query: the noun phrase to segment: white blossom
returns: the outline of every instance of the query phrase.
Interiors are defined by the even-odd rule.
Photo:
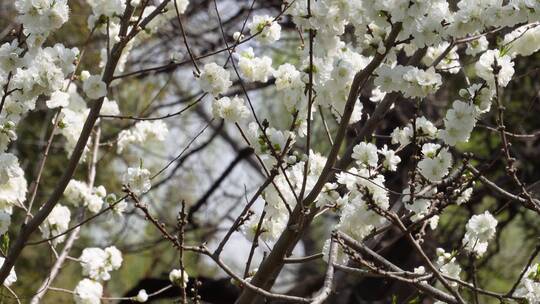
[[[42,237],[45,239],[52,237],[56,237],[55,239],[52,240],[53,244],[57,244],[63,242],[66,236],[64,235],[57,237],[59,235],[65,232],[69,228],[69,224],[71,215],[70,209],[66,207],[59,204],[57,204],[50,213],[45,220],[41,227],[42,233]]]
[[[379,86],[376,86],[376,87],[372,89],[371,94],[370,101],[378,103],[379,102],[383,100],[387,93],[381,90]]]
[[[64,195],[70,203],[76,206],[84,206],[88,208],[92,213],[96,213],[100,211],[104,202],[104,199],[106,195],[106,189],[102,186],[91,188],[85,183],[80,181],[74,180],[70,180],[64,192]]]
[[[403,128],[396,127],[392,132],[391,135],[391,140],[392,144],[398,144],[401,146],[405,146],[409,144],[413,135],[413,131],[414,132],[412,127],[407,126]]]
[[[418,117],[415,122],[416,126],[416,130],[417,134],[416,135],[418,140],[421,141],[429,139],[435,138],[438,132],[438,130],[433,123],[426,118],[427,117],[421,116],[423,117]]]
[[[247,137],[257,153],[259,154],[264,153],[269,153],[271,148],[273,149],[278,152],[282,151],[285,147],[286,143],[290,140],[289,149],[293,143],[294,145],[295,138],[295,134],[289,131],[284,131],[275,129],[271,127],[266,130],[266,137],[259,133],[259,126],[254,122],[248,123]],[[268,141],[270,142],[271,146],[268,145]]]
[[[129,185],[130,189],[134,193],[138,195],[145,193],[149,191],[151,187],[150,177],[151,175],[149,170],[143,168],[137,167],[133,168],[129,167],[126,172],[123,179],[124,184]]]
[[[257,35],[256,39],[261,42],[267,44],[272,43],[280,39],[281,31],[281,26],[272,19],[274,18],[267,15],[262,16],[257,14],[248,25],[251,35]]]
[[[371,201],[373,203],[377,205],[381,208],[386,209],[389,207],[389,200],[387,191],[385,185],[384,186],[385,180],[384,175],[380,174],[375,175],[370,173],[370,170],[363,168],[359,170],[355,168],[351,168],[348,172],[342,172],[337,174],[337,180],[339,184],[345,185],[350,192],[349,196],[349,200],[355,200],[359,190],[363,192]]]
[[[3,125],[0,121],[0,153],[1,153],[7,150],[8,145],[11,141],[15,141],[17,139],[17,135],[15,132],[15,124],[12,120],[8,120],[3,123]],[[8,107],[11,103],[7,103]],[[6,107],[3,109],[7,110]]]
[[[361,166],[376,167],[378,162],[377,147],[371,143],[361,142],[353,148],[352,158],[355,159],[357,164]]]
[[[471,187],[469,187],[461,192],[456,201],[456,204],[459,205],[463,204],[469,201],[471,196],[473,192],[473,188]]]
[[[383,164],[384,168],[390,171],[396,171],[397,167],[397,165],[401,162],[401,158],[395,154],[397,152],[391,149],[388,149],[387,145],[384,145],[383,148],[378,151],[384,157]]]
[[[386,222],[385,218],[381,216],[369,208],[365,201],[359,196],[357,196],[344,206],[339,224],[337,225],[337,229],[349,235],[359,241],[360,241],[375,229],[381,226]]]
[[[98,17],[102,15],[108,17],[121,16],[126,6],[125,1],[121,0],[86,0],[91,7],[94,15]]]
[[[84,279],[79,282],[74,290],[74,299],[76,304],[101,304],[101,298],[103,293],[103,289],[102,285],[98,282],[88,279]]]
[[[42,50],[51,56],[54,62],[54,64],[60,68],[65,76],[67,76],[75,71],[75,65],[79,55],[79,49],[75,47],[73,48],[66,48],[63,44],[57,43],[51,47],[47,47]]]
[[[189,278],[188,274],[185,270],[177,269],[173,269],[169,274],[169,279],[172,284],[176,286],[179,286],[184,288],[186,287],[189,280]]]
[[[453,146],[459,143],[468,141],[471,133],[475,127],[477,114],[476,107],[472,104],[457,100],[453,102],[452,109],[447,111],[444,121],[445,129],[440,131],[439,136],[446,144]]]
[[[143,303],[147,301],[149,297],[145,289],[140,289],[138,293],[136,297],[135,296],[135,301],[138,302]]]
[[[511,56],[514,57],[518,55],[523,56],[529,56],[537,52],[540,48],[540,27],[538,23],[533,23],[535,24],[530,24],[519,27],[511,32],[504,36],[503,45],[508,48]]]
[[[232,98],[227,97],[223,97],[219,99],[214,101],[212,105],[212,110],[214,117],[219,117],[231,122],[241,122],[245,120],[250,116],[250,112],[245,103],[243,98],[236,96]]]
[[[48,108],[50,108],[65,107],[69,105],[69,99],[70,95],[68,93],[60,91],[56,91],[51,94],[51,95],[50,99],[46,102]]]
[[[446,252],[441,248],[437,248],[436,252],[438,257],[436,263],[437,266],[441,272],[443,274],[453,278],[458,279],[462,269],[457,262],[455,255]],[[449,282],[450,285],[455,287],[458,284],[455,282]]]
[[[430,139],[435,139],[439,131],[435,125],[430,121],[426,118],[422,116],[417,118],[415,122],[416,128],[416,138],[418,142],[424,142]],[[409,144],[412,140],[414,133],[413,128],[411,123],[408,123],[405,127],[401,128],[398,127],[394,129],[390,135],[392,144],[398,144],[401,146],[405,146]]]
[[[466,89],[462,89],[459,91],[459,95],[464,98],[473,102],[475,106],[476,110],[478,114],[489,112],[490,108],[491,108],[492,100],[496,92],[495,89],[489,87],[481,84],[473,84]]]
[[[283,203],[282,196],[293,209],[296,203],[294,192],[299,193],[304,182],[304,169],[306,162],[305,156],[297,156],[302,159],[287,169],[287,179],[282,175],[278,175],[270,186],[264,191],[263,196],[267,204],[266,209],[267,215],[264,224],[265,232],[264,236],[270,241],[275,241],[286,227],[288,219],[288,213],[287,209]],[[305,181],[305,191],[308,192],[312,189],[321,173],[327,158],[311,150],[309,158],[309,164]],[[276,150],[284,148],[274,145]],[[317,203],[321,196],[319,195],[315,201]],[[276,142],[274,139],[270,138],[273,143]],[[252,227],[255,227],[256,223],[252,223]],[[285,140],[285,137],[279,140]]]
[[[92,99],[98,99],[105,96],[107,93],[107,89],[106,84],[102,81],[100,76],[98,75],[92,75],[87,78],[87,79],[83,81],[83,89],[87,96]]]
[[[100,111],[100,115],[119,115],[120,113],[120,111],[117,102],[114,100],[109,100],[106,96],[103,101],[103,103],[102,107]]]
[[[202,90],[215,96],[217,96],[225,92],[228,88],[232,86],[232,82],[230,80],[230,73],[226,70],[220,66],[215,63],[209,63],[204,66],[199,77],[199,82]]]
[[[418,167],[421,175],[430,181],[435,182],[441,181],[449,172],[449,168],[452,164],[452,157],[447,148],[442,148],[436,144],[424,144],[422,148],[423,159],[418,163]]]
[[[66,0],[17,0],[15,3],[15,7],[19,13],[19,21],[24,24],[25,29],[30,33],[35,34],[43,34],[59,28],[68,20],[69,14],[69,8]]]
[[[514,64],[510,56],[501,54],[501,50],[488,50],[482,54],[478,60],[475,65],[476,74],[487,82],[492,87],[495,83],[495,78],[497,78],[497,84],[502,87],[504,87],[508,84],[512,77],[514,73]],[[494,71],[494,66],[496,68]],[[498,73],[494,73],[498,71]]]
[[[155,121],[143,121],[137,122],[133,128],[126,130],[121,131],[118,136],[117,145],[117,152],[119,153],[123,152],[125,148],[132,144],[142,144],[151,145],[155,146],[156,143],[163,142],[168,134],[168,127],[163,121],[157,120]]]
[[[536,304],[540,303],[540,264],[536,263],[529,267],[523,276],[518,286],[513,295],[513,296],[518,297],[524,298],[531,304]]]
[[[275,77],[276,81],[275,80],[276,89],[279,91],[288,89],[292,89],[301,87],[304,85],[302,81],[301,74],[292,64],[285,63],[285,64],[279,66],[277,70],[273,72],[273,76]]]
[[[477,54],[487,50],[489,45],[489,43],[486,37],[484,36],[479,37],[479,38],[467,43],[467,47],[465,51],[466,54],[469,55],[473,56]]]
[[[107,261],[112,268],[114,270],[120,268],[123,260],[121,252],[114,246],[110,246],[105,249],[105,251],[108,257]]]
[[[27,109],[32,110],[35,108],[35,102],[37,97],[41,95],[49,95],[55,91],[62,89],[66,76],[58,63],[59,59],[56,53],[45,50],[38,47],[35,51],[26,53],[23,59],[24,64],[18,68],[13,76],[12,81],[13,87],[20,89],[18,98],[24,100]]]
[[[11,43],[7,42],[0,46],[0,71],[8,72],[13,71],[21,65],[22,61],[20,56],[23,51],[18,45],[17,41],[13,40]]]
[[[77,93],[77,88],[73,82],[67,92],[69,95],[69,104],[63,108],[60,115],[59,128],[59,132],[65,137],[66,141],[65,149],[70,155],[73,150],[79,138],[89,111],[83,98]],[[88,149],[86,147],[83,153],[83,160]]]
[[[410,187],[403,189],[403,199],[404,207],[408,210],[413,213],[412,220],[415,221],[419,220],[425,217],[429,213],[432,202],[428,197],[436,195],[436,189],[431,190],[419,197],[415,195],[414,199],[411,203]],[[418,189],[418,187],[415,188]]]
[[[441,75],[435,72],[434,68],[430,68],[426,70],[422,70],[412,66],[404,66],[398,65],[394,67],[383,65],[376,70],[378,75],[375,79],[374,83],[384,92],[402,92],[405,97],[422,98],[428,95],[436,92],[442,83],[442,79]]]
[[[456,47],[452,47],[437,65],[435,68],[440,71],[449,73],[456,74],[460,71],[461,67],[459,60],[460,59]],[[434,61],[440,57],[450,46],[450,42],[445,42],[433,47],[429,47],[426,52],[426,54],[422,60],[425,65],[430,66],[434,63]]]
[[[260,228],[259,233],[259,239],[265,241],[271,243],[277,240],[286,227],[287,221],[287,217],[285,216],[274,208],[269,208],[271,215],[266,217],[263,221]],[[249,221],[245,223],[245,225],[242,230],[247,240],[251,242],[255,241],[255,237],[259,224],[260,218],[256,216],[252,216]]]
[[[269,77],[273,73],[272,64],[272,59],[266,56],[260,57],[255,57],[252,47],[245,50],[239,53],[239,59],[238,66],[240,69],[241,75],[246,79],[253,82],[267,82]]]
[[[8,153],[0,153],[0,210],[5,212],[11,214],[13,206],[22,204],[26,198],[27,186],[26,180],[24,176],[24,172],[20,166],[17,158],[15,155]]]
[[[120,251],[113,246],[104,249],[98,248],[85,248],[82,253],[79,259],[83,270],[83,275],[87,275],[92,279],[98,281],[103,280],[105,281],[110,279],[110,271],[117,270],[122,265],[122,256]]]
[[[481,256],[485,253],[487,249],[488,243],[495,235],[496,231],[497,220],[486,210],[483,214],[473,215],[469,220],[466,226],[466,232],[462,242],[466,250],[475,254]]]

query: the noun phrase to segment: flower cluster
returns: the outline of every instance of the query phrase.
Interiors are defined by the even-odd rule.
[[[85,121],[89,111],[85,101],[82,96],[78,94],[76,86],[72,85],[68,87],[67,92],[62,91],[58,91],[51,95],[51,99],[47,101],[47,105],[51,108],[62,107],[61,111],[58,118],[58,126],[59,132],[66,140],[65,149],[70,155],[73,150],[83,129]],[[117,115],[119,111],[116,101],[105,98],[101,112],[101,114],[110,114]],[[88,145],[84,151],[83,158],[88,149]],[[53,123],[57,121],[53,118]]]
[[[430,66],[434,65],[435,61],[440,59],[440,62],[434,67],[439,71],[453,74],[457,74],[461,69],[459,54],[457,52],[457,48],[452,46],[451,46],[449,42],[444,42],[440,44],[428,48],[425,55],[422,59],[422,61],[426,66]],[[445,54],[441,59],[439,58]],[[448,51],[449,47],[451,49]]]
[[[340,221],[337,227],[340,231],[344,232],[356,239],[361,240],[374,230],[375,228],[380,227],[386,222],[386,219],[371,209],[367,203],[359,195],[349,201],[343,208],[342,214],[340,218]]]
[[[35,39],[40,39],[42,42],[50,32],[59,28],[69,19],[69,8],[66,0],[43,0],[37,1],[17,0],[15,2],[15,6],[20,15],[19,16],[19,21],[24,24],[26,30],[29,34],[37,36]]]
[[[287,209],[296,207],[296,193],[300,193],[304,178],[304,167],[306,163],[304,158],[293,156],[290,161],[291,165],[287,170],[287,178],[283,175],[278,175],[274,180],[273,184],[266,189],[263,194],[263,198],[267,204],[266,209],[266,215],[261,227],[261,239],[271,242],[275,241],[286,227],[289,213]],[[310,153],[309,162],[306,179],[306,186],[305,191],[308,192],[312,189],[324,165],[326,158],[317,153]],[[259,220],[257,217],[252,217],[244,228],[244,232],[247,238],[253,240]],[[283,148],[285,137],[279,140],[283,142],[282,146],[275,145],[275,148]],[[271,136],[272,144],[274,142]]]
[[[223,97],[214,101],[212,105],[212,110],[214,117],[218,117],[231,122],[241,122],[248,118],[250,114],[249,110],[246,106],[243,98],[236,96],[232,98],[227,97]]]
[[[273,72],[272,64],[272,60],[269,56],[264,56],[260,58],[255,56],[252,48],[249,48],[239,53],[239,57],[238,64],[243,78],[253,82],[257,82],[255,81],[266,83]]]
[[[468,141],[482,114],[489,112],[493,98],[512,81],[519,56],[530,56],[540,49],[540,2],[528,0],[462,0],[458,1],[428,0],[319,0],[315,1],[292,1],[278,17],[255,14],[245,25],[253,37],[245,38],[241,31],[232,35],[238,45],[226,49],[229,56],[224,66],[208,60],[201,54],[202,70],[195,77],[204,95],[212,95],[212,116],[238,126],[243,137],[254,150],[266,172],[276,173],[259,198],[264,201],[264,219],[253,216],[243,222],[241,228],[249,241],[254,241],[257,229],[261,240],[271,245],[288,227],[292,212],[307,197],[311,198],[306,210],[333,214],[327,218],[336,229],[360,241],[387,223],[396,210],[391,206],[387,180],[403,174],[394,173],[409,150],[415,149],[412,178],[401,184],[403,190],[395,204],[415,225],[422,221],[432,229],[436,229],[445,204],[459,206],[468,202],[474,189],[472,179],[456,170],[450,175],[454,160],[459,165],[459,153],[452,154]],[[11,143],[17,139],[17,126],[30,111],[56,109],[52,122],[63,139],[63,148],[71,155],[88,123],[91,104],[102,105],[101,116],[116,116],[121,112],[116,101],[107,99],[119,90],[115,90],[132,49],[170,23],[171,19],[187,12],[189,0],[168,1],[160,13],[155,5],[137,0],[86,0],[92,12],[86,23],[93,34],[106,37],[107,48],[101,48],[101,63],[90,71],[76,71],[83,52],[60,44],[47,47],[47,37],[69,20],[68,0],[14,0],[23,30],[16,39],[0,45],[0,85],[3,96],[0,112],[0,234],[8,233],[14,207],[24,207],[28,182]],[[454,100],[440,121],[431,121],[423,116],[425,108],[417,107],[414,120],[409,123],[406,111],[396,115],[405,122],[387,135],[364,134],[345,150],[353,161],[338,169],[332,167],[337,160],[350,160],[339,153],[328,158],[314,150],[315,114],[330,114],[331,123],[323,123],[327,133],[340,123],[339,140],[348,124],[353,132],[366,120],[392,111],[390,95],[428,103],[443,86],[443,77],[465,77],[467,86],[436,98]],[[110,280],[110,272],[122,266],[122,254],[114,246],[104,249],[91,247],[83,250],[80,259],[84,277],[73,291],[75,303],[99,304],[104,291],[100,282]],[[117,152],[134,152],[131,145],[150,146],[155,150],[164,144],[169,131],[167,125],[159,119],[138,122],[118,135]],[[487,211],[469,218],[462,242],[464,249],[472,255],[482,256],[496,233],[497,219]],[[96,215],[102,208],[107,194],[104,187],[71,179],[64,193],[65,202],[77,207],[83,206]],[[54,245],[63,241],[70,224],[71,210],[62,203],[54,207],[40,226],[43,238],[52,238]],[[274,89],[276,104],[246,105],[244,98],[227,94],[235,82],[244,86],[244,79],[251,85]],[[514,294],[533,303],[540,302],[540,267],[536,264],[528,269]],[[286,64],[281,56],[258,54],[260,50],[278,49],[292,41],[279,23],[282,16],[296,26],[302,42]],[[137,195],[147,193],[152,187],[150,169],[130,166],[130,160],[122,182]],[[456,252],[449,253],[438,247],[436,266],[444,276],[458,279],[461,271]],[[264,106],[280,106],[293,117],[292,122],[268,117],[255,122],[250,116]],[[168,274],[172,285],[185,288],[189,282],[185,270],[175,269]],[[143,288],[132,300],[145,303],[149,296]],[[110,66],[111,50],[121,48],[114,67]],[[17,280],[13,269],[4,284],[8,286]],[[234,76],[225,66],[237,63],[238,71]],[[499,29],[506,34],[502,40],[492,39]],[[338,152],[342,143],[327,135]],[[113,211],[119,213],[127,207],[122,202]],[[424,267],[414,269],[416,274],[426,274]],[[469,58],[471,63],[466,69],[462,58]],[[141,25],[141,20],[154,16],[153,20]],[[96,151],[103,141],[96,136]],[[124,14],[137,11],[139,18]],[[326,257],[330,241],[323,248]],[[177,55],[173,66],[179,67]],[[83,158],[91,145],[83,150]]]
[[[453,104],[451,109],[447,111],[444,121],[445,129],[440,131],[439,136],[447,145],[453,146],[459,143],[468,141],[471,133],[476,123],[477,115],[476,107],[472,104],[456,100]]]
[[[61,235],[68,230],[71,214],[70,210],[66,207],[61,205],[56,205],[46,219],[41,227],[42,233],[43,238],[47,239],[48,238],[55,237],[52,241],[53,244],[57,244],[63,242],[65,238],[65,235]]]
[[[270,159],[269,162],[274,162],[271,160],[272,150],[277,153],[285,153],[284,148],[285,149],[288,141],[290,142],[288,148],[289,150],[295,141],[295,133],[288,131],[277,130],[277,129],[271,127],[266,129],[262,135],[259,128],[256,122],[251,122],[248,126],[248,130],[246,135],[249,139],[250,143],[257,153],[263,156],[263,159]]]
[[[251,35],[257,35],[257,40],[263,43],[267,44],[272,43],[280,39],[281,27],[278,23],[274,21],[274,18],[267,15],[262,16],[256,15],[248,25]]]
[[[486,210],[485,213],[477,215],[472,216],[469,220],[466,226],[466,232],[463,238],[462,242],[466,250],[472,253],[474,253],[478,256],[482,256],[486,252],[488,245],[489,241],[495,236],[496,230],[497,220]]]
[[[384,157],[382,166],[386,169],[390,171],[395,171],[402,158],[396,155],[396,151],[389,149],[385,144],[382,149],[378,150],[376,146],[371,143],[361,142],[353,148],[353,152],[351,157],[356,160],[357,165],[361,168],[371,168],[375,169],[379,163],[379,159],[378,154],[380,154]]]
[[[319,96],[315,99],[317,104],[330,109],[338,121],[343,114],[343,111],[356,73],[364,68],[368,65],[370,58],[362,55],[353,49],[343,46],[327,59],[319,58],[314,61],[313,71],[315,90]],[[363,103],[357,102],[352,113],[351,122],[356,122],[360,120],[362,116]],[[309,72],[310,68],[306,60],[303,70]],[[308,82],[305,78],[303,82]]]
[[[530,303],[540,303],[540,264],[536,263],[529,267],[523,276],[518,286],[513,295],[513,296],[517,297],[524,298]]]
[[[385,65],[379,68],[377,72],[378,76],[375,80],[375,84],[382,90],[386,92],[402,92],[405,97],[418,98],[422,98],[437,91],[442,83],[442,79],[441,75],[436,73],[435,69],[431,68],[424,70],[411,66],[405,66],[397,65],[393,67]]]
[[[475,65],[475,70],[478,76],[487,82],[492,88],[496,83],[498,86],[505,87],[509,83],[514,73],[514,64],[510,56],[501,52],[500,50],[488,50],[482,54]]]
[[[441,273],[445,275],[455,279],[459,279],[459,276],[462,270],[457,262],[455,254],[446,252],[443,248],[437,248],[436,252],[437,254],[437,259],[436,264],[439,269]],[[457,286],[457,283],[453,282],[449,282],[451,286]]]
[[[353,148],[352,158],[355,159],[357,164],[361,167],[376,167],[378,162],[377,148],[374,144],[362,142]]]
[[[539,23],[534,23],[519,27],[509,33],[505,35],[503,42],[503,46],[505,46],[509,53],[512,57],[521,56],[528,56],[533,54],[540,50],[540,28]]]
[[[94,281],[90,279],[82,279],[74,289],[74,299],[76,304],[101,304],[101,298],[103,294],[103,286],[98,282]]]
[[[128,147],[133,144],[146,145],[151,146],[164,141],[168,133],[168,129],[166,124],[163,121],[157,120],[155,121],[143,121],[137,122],[133,128],[126,130],[121,131],[118,136],[117,147],[117,152],[121,153]]]
[[[93,213],[99,212],[103,206],[104,200],[107,194],[106,189],[102,186],[91,188],[85,183],[80,181],[75,180],[71,180],[65,190],[64,195],[68,202],[74,206],[83,206]]]
[[[20,205],[26,200],[27,183],[24,176],[24,172],[20,166],[17,157],[10,153],[0,153],[0,210],[6,213],[11,214],[14,206]]]
[[[230,80],[230,73],[222,67],[214,63],[209,63],[204,66],[199,76],[199,80],[200,86],[203,91],[211,94],[217,96],[225,92],[228,88],[232,86],[232,82]]]
[[[383,174],[371,173],[371,170],[364,168],[359,169],[353,168],[346,172],[338,173],[337,179],[338,183],[345,186],[349,192],[343,196],[344,201],[340,218],[337,228],[360,241],[375,229],[383,225],[387,220],[380,214],[389,208],[389,201],[388,192],[385,186],[385,178]]]
[[[408,145],[412,140],[414,134],[417,141],[422,142],[436,138],[438,131],[437,127],[430,121],[426,118],[422,116],[415,120],[415,127],[414,129],[411,123],[402,128],[398,128],[394,129],[390,135],[392,144],[398,144],[402,147]]]
[[[414,196],[414,200],[411,202],[411,189],[406,187],[403,191],[404,196],[402,200],[405,208],[410,211],[414,215],[410,218],[414,221],[420,220],[424,218],[428,214],[433,203],[433,200],[429,198],[434,196],[436,193],[436,189],[432,189],[422,194],[419,198],[419,195]],[[430,220],[430,225],[432,229],[435,229],[438,223],[438,216],[433,216]]]
[[[116,247],[112,246],[105,249],[97,248],[85,248],[82,253],[79,259],[83,270],[83,275],[87,276],[91,279],[97,281],[106,281],[110,279],[109,271],[117,270],[122,265],[122,254]]]
[[[293,113],[299,109],[305,108],[305,98],[303,98],[303,90],[305,85],[302,79],[302,73],[296,69],[294,65],[287,63],[285,63],[272,72],[275,79],[275,85],[279,99],[283,101],[285,107],[288,112]]]
[[[418,164],[419,171],[422,176],[430,181],[435,182],[441,181],[448,173],[449,169],[452,164],[452,157],[447,148],[441,147],[440,145],[431,143],[427,143],[422,146],[422,152],[423,158]]]
[[[87,96],[91,99],[98,99],[105,96],[107,90],[106,85],[101,79],[100,75],[90,75],[84,72],[80,74],[83,81],[83,89]]]
[[[180,286],[180,287],[184,288],[186,287],[189,280],[189,278],[188,274],[185,270],[177,269],[173,269],[169,274],[169,279],[172,284],[176,286]]]

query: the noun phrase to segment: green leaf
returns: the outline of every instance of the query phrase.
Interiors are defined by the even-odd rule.
[[[6,233],[2,235],[0,241],[0,250],[5,254],[7,254],[8,250],[9,250],[10,240],[8,233]]]
[[[420,296],[417,295],[417,296],[409,301],[408,304],[419,304],[420,302]]]

